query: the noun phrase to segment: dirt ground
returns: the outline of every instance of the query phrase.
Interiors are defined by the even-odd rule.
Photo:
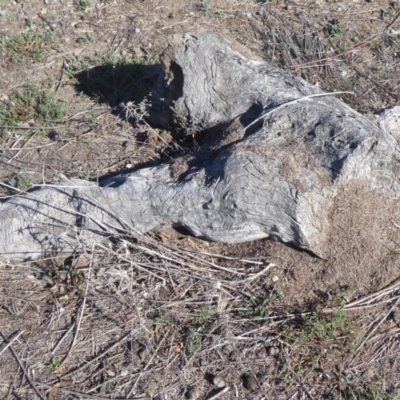
[[[75,257],[45,259],[35,263],[0,263],[0,399],[9,399],[273,399],[400,399],[400,309],[400,268],[398,235],[400,218],[391,213],[391,202],[382,203],[382,210],[366,207],[362,200],[376,195],[361,187],[344,190],[336,212],[337,230],[344,230],[341,236],[331,234],[332,253],[323,260],[267,239],[233,246],[206,242],[167,227],[142,238],[129,233],[125,240],[105,246],[100,244]],[[400,103],[400,1],[349,1],[163,0],[0,0],[0,193],[2,198],[64,176],[95,180],[114,173],[170,160],[178,146],[193,146],[179,141],[174,134],[148,125],[142,103],[151,93],[152,78],[170,34],[211,30],[237,41],[259,57],[330,91],[348,91],[342,98],[352,107],[374,119],[375,112]]]

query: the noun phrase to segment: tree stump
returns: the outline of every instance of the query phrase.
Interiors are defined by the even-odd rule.
[[[352,109],[334,96],[266,62],[249,60],[234,50],[216,33],[203,32],[172,37],[164,59],[164,75],[160,75],[154,89],[149,116],[152,123],[173,129],[183,135],[194,135],[200,147],[173,162],[106,179],[97,184],[80,180],[64,181],[15,196],[0,203],[0,253],[2,258],[19,259],[32,259],[61,252],[68,253],[128,229],[141,234],[164,225],[183,227],[195,236],[209,240],[231,243],[271,237],[323,257],[327,250],[337,207],[338,194],[350,187],[365,188],[379,194],[376,207],[390,201],[389,210],[396,206],[400,191],[399,179],[400,159],[399,146],[393,134],[397,123],[390,122],[392,128],[386,129],[384,114],[381,127]]]

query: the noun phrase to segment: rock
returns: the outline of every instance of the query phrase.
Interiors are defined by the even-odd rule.
[[[196,386],[192,386],[186,393],[186,398],[190,400],[194,400],[200,398],[201,394],[201,393],[200,389]]]
[[[222,388],[226,386],[226,382],[225,381],[221,376],[217,375],[215,375],[212,381],[215,386],[219,388]]]

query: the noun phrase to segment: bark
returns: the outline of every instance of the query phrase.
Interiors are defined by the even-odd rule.
[[[0,203],[0,253],[4,257],[19,259],[32,259],[59,252],[72,252],[126,228],[143,233],[163,225],[182,226],[194,235],[210,240],[231,243],[273,236],[285,242],[320,255],[324,255],[325,237],[331,219],[330,210],[339,187],[355,180],[365,181],[369,186],[392,198],[399,198],[399,146],[382,119],[382,129],[335,97],[324,93],[318,88],[266,62],[250,60],[230,48],[220,36],[208,31],[195,35],[189,34],[172,37],[164,59],[165,74],[160,77],[155,87],[150,117],[153,123],[179,130],[180,134],[195,135],[201,146],[191,154],[182,157],[188,167],[181,170],[177,179],[175,171],[179,162],[143,169],[135,173],[119,175],[97,184],[78,180],[64,182],[13,197]]]

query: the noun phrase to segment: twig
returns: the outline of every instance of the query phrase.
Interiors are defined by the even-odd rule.
[[[0,186],[2,186],[9,189],[16,191],[20,193],[21,193],[25,192],[17,188],[4,183],[0,181]]]
[[[29,130],[33,130],[36,128],[34,127],[24,127],[16,125],[0,125],[0,128],[9,129]],[[58,129],[63,126],[60,126],[55,127],[53,126],[41,126],[40,129],[43,130],[49,130]]]
[[[48,389],[61,391],[74,395],[78,397],[84,397],[89,399],[100,400],[110,400],[112,399],[109,397],[102,397],[97,395],[95,396],[88,395],[84,393],[80,392],[51,385],[39,382],[35,382],[36,384],[44,387]],[[136,400],[143,399],[143,397],[138,397],[130,398],[126,397],[122,398],[113,398],[115,397],[111,398],[114,400]]]
[[[55,346],[51,352],[53,355],[65,339],[69,334],[76,324],[75,322],[71,324],[71,325],[66,332],[60,339]]]
[[[94,358],[90,360],[90,363],[93,363],[118,346],[132,333],[128,332],[120,339],[101,353]],[[87,367],[87,362],[84,362],[82,365],[76,368],[69,371],[62,376],[63,379],[70,375],[78,372],[84,368]],[[59,380],[57,379],[56,381],[52,381],[51,383],[56,382]]]
[[[187,20],[182,20],[184,21],[180,21],[176,23],[166,26],[163,27],[155,30],[155,32],[161,31],[166,29],[171,28],[177,25],[186,23],[189,21]],[[150,27],[145,30],[145,31],[150,29]]]
[[[1,355],[1,354],[5,352],[6,349],[7,351],[7,348],[11,346],[11,344],[21,336],[25,331],[26,330],[22,330],[9,341],[4,348],[0,351],[0,357]]]
[[[384,321],[386,321],[388,317],[396,306],[397,306],[400,301],[400,297],[384,316],[375,326],[368,334],[367,336],[360,344],[356,349],[353,356],[352,361],[354,361],[360,349],[364,346],[374,333]]]
[[[362,304],[368,300],[370,300],[366,303],[369,304],[373,301],[383,296],[392,292],[396,289],[397,289],[400,284],[399,280],[393,284],[379,291],[372,294],[366,296],[360,299],[354,301],[345,305],[344,308],[348,308],[353,307],[358,304]]]
[[[46,23],[51,30],[51,31],[55,32],[55,30],[51,23],[46,19],[42,13],[39,13],[37,14],[40,19]]]
[[[9,148],[4,148],[0,150],[7,151],[14,151],[29,150],[34,150],[51,146],[57,143],[58,142],[52,142],[44,145],[40,145],[33,147],[27,147]],[[13,159],[14,158],[19,154],[17,152],[17,155],[14,155]],[[31,127],[30,129],[32,129]]]
[[[396,22],[400,17],[400,11],[393,19],[390,24],[386,27],[386,31],[388,31]]]
[[[221,390],[214,395],[206,399],[209,400],[214,400],[218,398],[229,391],[231,387],[227,386]]]
[[[248,277],[242,280],[232,281],[229,283],[234,284],[238,284],[252,281],[257,278],[264,274],[272,267],[276,267],[277,265],[273,263],[270,263],[268,266],[259,272]]]
[[[260,120],[273,113],[280,109],[281,109],[291,104],[294,104],[300,101],[305,100],[312,98],[315,98],[329,96],[340,94],[350,94],[355,95],[355,93],[354,92],[344,91],[340,91],[338,92],[334,92],[322,93],[305,96],[289,101],[278,106],[267,112],[262,113],[262,114],[248,125],[241,130],[245,131],[250,127]]]
[[[135,389],[144,371],[146,371],[149,366],[162,345],[166,337],[167,336],[164,336],[157,347],[157,348],[146,365],[143,370],[140,374],[136,380],[134,384],[130,390],[128,394],[128,398],[132,393]]]
[[[18,356],[14,350],[12,346],[8,341],[2,332],[0,330],[0,334],[3,338],[4,342],[5,342],[10,345],[8,346],[13,355],[20,367],[24,374],[24,375],[35,393],[42,400],[47,400],[40,393],[36,388],[33,381],[30,378],[26,370]]]
[[[85,292],[81,310],[76,326],[76,329],[74,337],[68,352],[67,354],[61,362],[60,365],[64,364],[71,353],[74,346],[75,345],[83,315],[84,313],[87,296],[90,283],[93,258],[94,252],[94,247],[95,245],[93,244],[91,253],[91,257],[89,265],[89,269]]]
[[[62,84],[65,72],[65,71],[68,66],[67,62],[64,59],[63,62],[61,69],[61,73],[59,81],[55,90],[55,95],[58,92]]]

